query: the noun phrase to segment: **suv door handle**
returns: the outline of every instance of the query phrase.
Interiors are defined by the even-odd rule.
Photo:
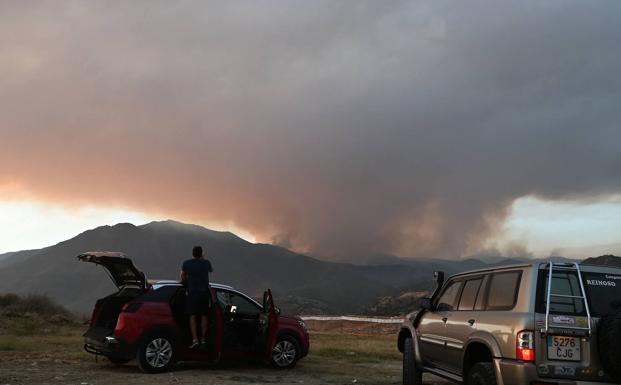
[[[471,325],[469,326],[473,326],[474,322],[475,324],[475,319],[471,319],[466,322],[469,324]]]
[[[448,319],[447,317],[443,317],[442,320],[445,324],[446,323]]]

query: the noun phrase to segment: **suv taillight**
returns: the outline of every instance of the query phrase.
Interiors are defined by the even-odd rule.
[[[525,330],[517,333],[516,344],[516,356],[517,360],[528,361],[535,361],[535,333],[532,331]]]

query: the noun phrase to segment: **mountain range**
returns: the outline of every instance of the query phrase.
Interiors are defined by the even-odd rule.
[[[433,270],[443,270],[448,274],[487,266],[508,264],[524,261],[503,259],[490,264],[476,259],[449,260],[405,260],[392,256],[379,256],[369,259],[367,265],[328,262],[297,253],[275,245],[250,243],[231,233],[210,230],[200,226],[168,220],[137,226],[126,223],[100,227],[86,231],[69,240],[42,249],[21,251],[0,255],[0,293],[45,294],[73,311],[88,313],[96,299],[113,292],[116,288],[101,267],[77,261],[76,256],[82,252],[98,250],[121,251],[133,260],[136,267],[144,272],[148,279],[178,279],[181,262],[189,258],[193,245],[202,245],[214,267],[211,281],[231,285],[252,296],[260,297],[265,289],[272,288],[277,303],[283,310],[291,313],[340,314],[362,312],[382,297],[397,296],[403,293],[431,289],[433,285],[432,274]]]

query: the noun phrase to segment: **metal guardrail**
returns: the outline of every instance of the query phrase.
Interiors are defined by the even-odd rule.
[[[386,318],[376,317],[350,316],[300,316],[305,321],[309,320],[316,321],[342,321],[361,322],[365,322],[385,324],[400,324],[404,321],[404,317],[390,317]]]

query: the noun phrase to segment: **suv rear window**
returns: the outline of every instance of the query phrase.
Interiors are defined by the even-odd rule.
[[[598,317],[621,310],[621,275],[598,273],[583,272],[582,276],[589,305],[591,316]],[[580,286],[577,273],[565,271],[555,271],[553,275],[552,292],[556,294],[576,296],[581,296]],[[557,314],[586,316],[582,298],[566,298],[551,296],[550,313]],[[539,275],[537,312],[546,313],[546,297],[548,282],[548,271],[541,271]]]
[[[552,278],[552,287],[551,294],[570,296],[581,296],[580,284],[576,272],[560,271],[554,271]],[[579,315],[586,315],[582,298],[572,298],[551,296],[550,301],[550,313],[556,314]],[[543,312],[545,312],[547,303],[546,300],[549,278],[549,274],[547,271],[539,277],[544,281],[540,281],[543,288],[540,297],[542,302],[541,307]]]
[[[144,293],[139,299],[143,301],[156,302],[169,302],[171,299],[181,287],[177,285],[166,285],[154,290],[149,290]]]
[[[583,273],[583,281],[589,302],[592,315],[597,317],[612,313],[621,310],[621,274],[587,273]]]
[[[504,310],[513,308],[517,299],[521,275],[521,271],[512,271],[510,272],[492,274],[488,289],[487,310]]]

